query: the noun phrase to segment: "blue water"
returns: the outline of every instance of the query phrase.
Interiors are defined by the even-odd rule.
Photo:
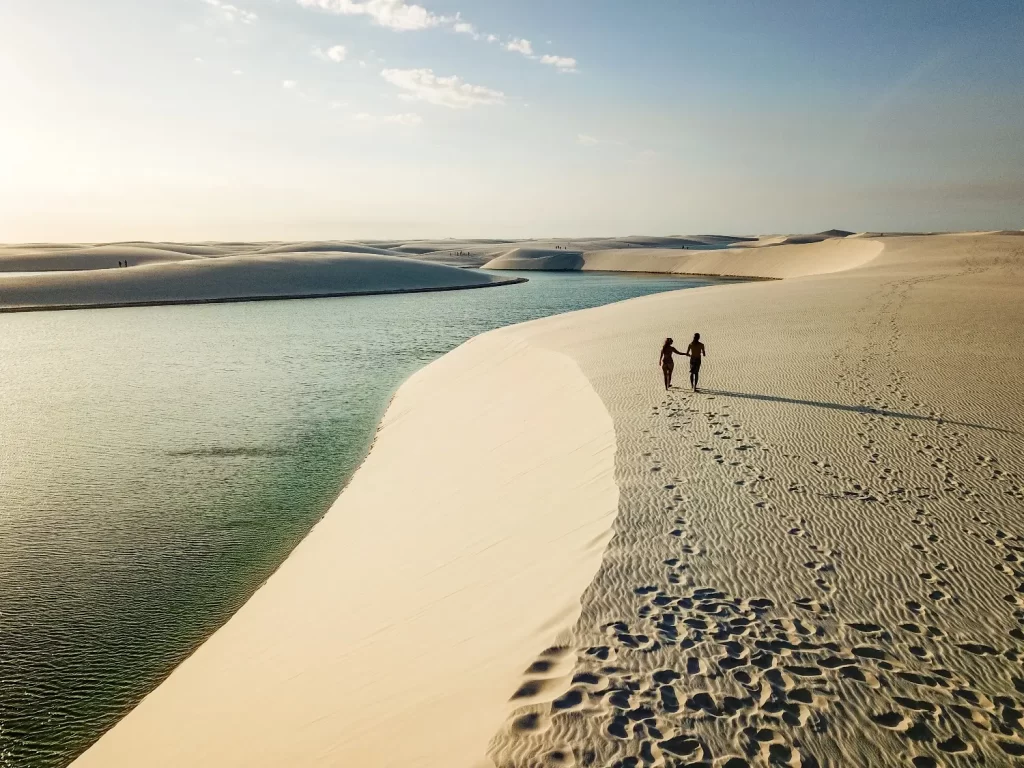
[[[526,284],[469,291],[313,300],[0,315],[0,657],[0,767],[62,767],[111,726],[246,600],[326,511],[365,454],[390,395],[409,374],[478,333],[508,324],[667,290],[712,285],[715,279],[578,273],[529,273]]]

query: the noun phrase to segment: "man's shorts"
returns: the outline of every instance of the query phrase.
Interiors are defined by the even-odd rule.
[[[696,357],[691,357],[690,364],[690,373],[694,375],[698,374],[702,363],[702,358]]]

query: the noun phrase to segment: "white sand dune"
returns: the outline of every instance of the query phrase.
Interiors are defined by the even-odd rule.
[[[182,255],[179,260],[137,267],[0,277],[0,311],[149,305],[317,297],[478,287],[505,283],[489,275],[397,257],[379,255],[286,253],[212,258]]]
[[[530,249],[514,249],[485,264],[484,268],[490,270],[570,269],[739,276],[769,278],[785,278],[847,270],[865,264],[877,256],[882,247],[877,241],[861,239],[849,240],[844,238],[799,245],[771,244],[771,247],[710,250],[691,250],[654,248],[601,250],[579,253]]]
[[[541,239],[517,241],[464,241],[420,242],[394,245],[394,250],[409,253],[422,260],[466,267],[481,267],[501,257],[516,258],[515,251],[532,252],[537,258],[550,250],[553,263],[562,264],[567,262],[565,253],[583,253],[616,249],[642,252],[648,249],[695,249],[730,246],[734,247],[759,245],[758,239],[718,235],[695,235],[661,237],[633,236],[621,238]],[[580,267],[547,267],[560,270]]]
[[[402,255],[393,250],[357,243],[315,241],[317,242],[305,242],[274,245],[260,249],[258,253],[268,254],[279,253],[311,253],[328,252],[351,253],[364,253],[382,255]]]
[[[473,766],[1008,765],[1024,753],[1024,597],[1024,312],[1024,242],[1015,235],[867,238],[697,254],[735,273],[745,257],[782,280],[687,290],[545,319],[483,335],[415,375],[396,395],[370,456],[329,514],[250,602],[133,712],[78,761],[75,766]],[[698,330],[709,347],[701,394],[663,390],[655,360],[666,335],[683,344]],[[614,539],[604,544],[617,493]],[[486,732],[508,706],[503,725]],[[609,482],[614,433],[614,485]]]
[[[495,270],[503,269],[514,270],[536,270],[575,271],[583,269],[586,263],[583,253],[579,251],[560,250],[537,248],[515,248],[504,252],[486,264],[485,268]]]
[[[125,260],[132,266],[190,260],[204,258],[203,255],[171,250],[151,244],[110,244],[98,246],[68,246],[41,248],[28,248],[22,247],[0,248],[0,272],[75,271],[115,269]]]

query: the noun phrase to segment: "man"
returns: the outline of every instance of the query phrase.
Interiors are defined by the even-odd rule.
[[[695,333],[692,341],[688,347],[686,353],[690,358],[690,382],[694,392],[698,392],[699,373],[703,357],[707,354],[706,349],[704,344],[700,342],[700,333]]]

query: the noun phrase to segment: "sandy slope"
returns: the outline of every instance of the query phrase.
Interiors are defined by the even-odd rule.
[[[326,296],[475,287],[498,284],[502,281],[481,273],[385,255],[340,253],[272,253],[212,258],[181,254],[177,260],[120,269],[92,269],[85,271],[0,276],[0,311],[187,303]]]
[[[325,520],[246,607],[77,764],[81,766],[382,765],[475,766],[483,759],[486,731],[511,697],[510,712],[486,751],[496,766],[784,765],[797,766],[1005,765],[1024,752],[1024,413],[1019,376],[1024,367],[1024,240],[1015,235],[892,238],[880,244],[863,238],[760,249],[783,280],[689,290],[546,319],[482,336],[421,372],[401,389],[368,460]],[[656,352],[665,335],[683,343],[698,329],[709,347],[702,394],[662,390]],[[611,539],[591,580],[615,490],[608,483],[609,421],[614,425],[618,511]],[[582,606],[573,628],[543,618],[559,611],[563,620]],[[590,530],[577,537],[570,522],[578,516]],[[526,565],[546,575],[514,577]]]
[[[232,619],[75,765],[81,767],[193,766],[230,767],[475,765],[483,760],[489,739],[507,714],[507,699],[536,655],[579,616],[579,598],[599,564],[617,504],[612,424],[604,407],[574,363],[563,355],[530,346],[526,331],[506,329],[473,340],[412,377],[399,391],[381,426],[373,450],[335,505],[275,574]],[[567,673],[554,654],[540,677],[556,680]]]

